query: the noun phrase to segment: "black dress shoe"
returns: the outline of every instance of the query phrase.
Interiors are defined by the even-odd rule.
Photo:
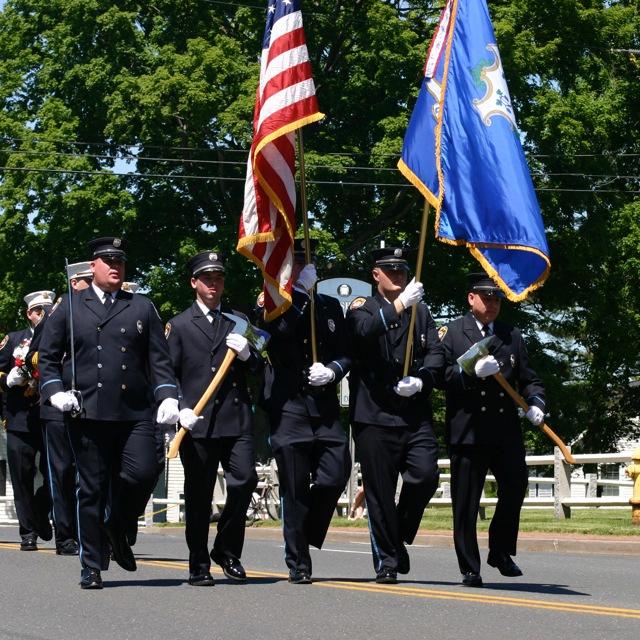
[[[487,563],[491,566],[497,568],[503,576],[514,577],[522,576],[523,574],[521,570],[508,554],[504,553],[490,551],[488,556]]]
[[[190,574],[188,581],[189,584],[193,586],[214,586],[215,583],[213,578],[209,572],[201,574]]]
[[[80,585],[82,589],[102,589],[103,585],[100,573],[100,571],[88,568],[83,568],[81,572],[81,576]]]
[[[120,528],[115,524],[107,521],[104,525],[104,529],[112,549],[112,556],[116,563],[124,569],[132,572],[137,570],[135,558],[127,539],[125,531]]]
[[[402,543],[398,550],[397,567],[397,572],[401,574],[408,574],[410,571],[410,560],[409,555],[406,548]]]
[[[382,568],[377,574],[375,579],[376,583],[385,584],[393,584],[397,583],[397,572],[391,569],[387,568]]]
[[[230,579],[239,582],[246,582],[247,578],[246,573],[242,565],[238,559],[219,555],[212,550],[210,554],[211,559],[222,568],[225,576]]]
[[[483,582],[481,576],[477,573],[469,571],[463,574],[462,583],[464,586],[471,587],[483,587]]]
[[[23,551],[37,551],[38,549],[36,540],[37,538],[36,534],[29,534],[21,539],[20,548]]]
[[[288,581],[293,584],[311,584],[312,580],[310,572],[304,569],[290,569],[289,574]]]
[[[78,555],[79,551],[78,543],[75,540],[71,539],[70,540],[66,540],[56,545],[56,554],[66,556],[73,556]]]
[[[40,523],[36,530],[37,535],[44,541],[50,541],[53,537],[53,530],[50,522],[48,518],[46,518]]]

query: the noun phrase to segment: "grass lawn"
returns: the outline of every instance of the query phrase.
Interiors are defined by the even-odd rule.
[[[554,518],[553,509],[523,509],[521,517],[520,530],[526,532],[575,533],[587,535],[609,535],[640,536],[640,527],[631,524],[631,509],[611,509],[601,508],[579,509],[573,508],[570,519],[558,520]],[[426,509],[420,529],[435,530],[452,530],[452,517],[450,508],[439,507]],[[335,518],[332,523],[335,526],[344,526],[367,527],[366,520],[351,521],[344,518]],[[484,531],[488,530],[490,519],[493,514],[494,508],[486,508],[486,520],[478,520],[478,531]]]

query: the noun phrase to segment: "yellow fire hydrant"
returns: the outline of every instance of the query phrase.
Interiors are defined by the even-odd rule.
[[[633,492],[632,496],[629,501],[632,508],[632,524],[640,526],[640,447],[632,453],[632,463],[626,468],[625,473],[634,481]]]

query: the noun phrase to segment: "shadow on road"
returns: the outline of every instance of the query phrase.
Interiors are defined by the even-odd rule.
[[[568,585],[529,583],[489,583],[485,581],[483,588],[472,588],[464,587],[460,582],[427,580],[404,580],[400,579],[397,584],[388,586],[410,586],[441,587],[459,587],[470,593],[481,593],[488,590],[497,591],[508,591],[528,593],[535,593],[553,595],[566,595],[591,597],[592,594],[571,589]],[[368,584],[383,588],[387,585],[375,583],[373,578],[315,578],[312,580],[316,583],[328,582]]]

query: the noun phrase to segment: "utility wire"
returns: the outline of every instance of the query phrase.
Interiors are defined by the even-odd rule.
[[[231,181],[245,181],[245,177],[221,176],[206,176],[171,174],[146,174],[122,172],[79,170],[53,169],[22,167],[12,167],[0,166],[0,171],[9,171],[31,173],[70,174],[71,175],[89,175],[107,177],[113,176],[134,179],[202,180]],[[394,183],[339,181],[307,180],[308,184],[344,187],[375,187],[414,188],[411,184]],[[554,192],[597,193],[638,194],[640,190],[579,189],[542,187],[534,189],[537,191]]]

